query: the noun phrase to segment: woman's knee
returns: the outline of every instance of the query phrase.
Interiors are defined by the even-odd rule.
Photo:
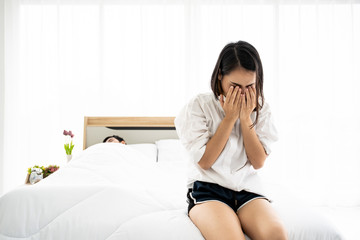
[[[286,240],[288,239],[286,230],[282,223],[278,222],[275,222],[267,227],[266,229],[262,229],[261,234],[261,238],[259,239],[268,240]]]

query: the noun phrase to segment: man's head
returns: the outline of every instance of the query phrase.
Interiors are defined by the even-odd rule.
[[[126,144],[125,140],[122,138],[116,135],[112,135],[114,136],[109,136],[104,139],[103,142],[104,143],[119,143]]]

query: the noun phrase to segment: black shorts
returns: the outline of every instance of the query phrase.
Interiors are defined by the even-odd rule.
[[[187,194],[188,210],[188,214],[192,208],[197,204],[209,201],[218,201],[222,202],[226,204],[230,207],[236,212],[242,207],[246,204],[255,199],[260,198],[268,200],[270,202],[267,198],[261,195],[250,192],[243,190],[239,192],[228,189],[221,186],[217,184],[199,181],[195,181],[192,189],[189,189]]]

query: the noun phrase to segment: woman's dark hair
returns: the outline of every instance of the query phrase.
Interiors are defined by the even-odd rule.
[[[211,87],[216,99],[222,94],[223,94],[223,90],[221,84],[221,80],[217,79],[220,73],[222,77],[229,74],[234,70],[238,68],[244,68],[245,70],[254,71],[256,74],[256,95],[257,99],[255,111],[256,111],[256,117],[255,121],[251,126],[251,128],[255,126],[258,119],[259,111],[262,107],[264,103],[263,88],[263,72],[262,63],[259,55],[256,49],[250,44],[244,41],[237,41],[239,42],[231,43],[227,44],[220,53],[220,54],[211,77]],[[259,97],[262,100],[259,104]]]
[[[123,141],[124,141],[124,139],[116,135],[112,135],[114,136],[109,136],[104,139],[103,142],[104,144],[108,139],[113,138],[117,139],[120,143]]]

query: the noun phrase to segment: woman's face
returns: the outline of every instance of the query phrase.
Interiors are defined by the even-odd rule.
[[[222,80],[221,81],[221,86],[223,90],[223,95],[226,96],[228,91],[231,86],[235,87],[238,86],[241,88],[241,93],[245,93],[246,88],[254,85],[256,88],[256,72],[254,71],[250,71],[243,68],[237,68],[228,74],[222,77],[219,73],[218,79]]]

